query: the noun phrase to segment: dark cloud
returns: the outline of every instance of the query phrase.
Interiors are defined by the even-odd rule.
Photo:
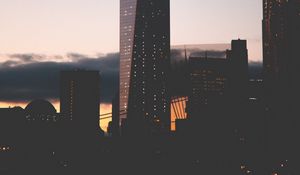
[[[67,55],[67,59],[68,58],[73,61],[77,61],[83,59],[81,58],[85,58],[89,57],[83,54],[75,53],[68,53]]]
[[[60,71],[65,70],[85,69],[88,70],[99,70],[101,74],[101,101],[105,103],[110,103],[112,98],[119,88],[119,53],[113,53],[105,55],[101,54],[95,57],[88,57],[84,55],[75,53],[71,53],[66,56],[71,60],[63,62],[45,61],[50,57],[36,54],[16,54],[9,56],[15,60],[11,60],[1,63],[0,64],[0,101],[17,101],[21,102],[26,101],[30,101],[34,99],[59,99],[59,75]],[[249,70],[251,77],[262,77],[262,62],[250,62]],[[171,59],[174,61],[184,60],[184,50],[176,49],[172,49],[171,54]],[[208,51],[210,55],[222,56],[223,52],[215,51]],[[54,56],[50,56],[55,59],[59,59],[63,60],[65,57],[58,55]],[[198,51],[191,52],[191,54],[202,54],[206,52]]]
[[[20,63],[19,61],[15,61],[10,60],[3,62],[0,66],[0,68],[4,68],[11,67],[21,64]]]
[[[80,54],[76,55],[72,55],[73,61],[69,62],[40,62],[37,60],[44,60],[44,58],[39,58],[34,55],[31,57],[27,54],[19,54],[17,58],[25,58],[18,61],[7,61],[1,64],[0,65],[0,80],[1,84],[0,89],[0,101],[29,101],[35,99],[59,99],[59,75],[60,71],[65,70],[85,69],[88,70],[99,70],[101,73],[101,102],[109,103],[116,92],[119,84],[118,82],[119,70],[119,53],[112,53],[114,54],[109,54],[102,57],[91,58],[83,57],[80,58]],[[26,64],[22,64],[25,60],[27,60]],[[15,54],[13,58],[17,57]],[[23,56],[26,55],[26,58]]]
[[[44,58],[45,58],[45,55],[33,54],[13,54],[9,55],[10,58],[14,58],[20,61],[20,63],[28,63],[40,61]]]

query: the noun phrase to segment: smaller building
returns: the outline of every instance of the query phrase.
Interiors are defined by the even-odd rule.
[[[99,136],[104,134],[99,125],[100,123],[99,117],[100,111],[100,76],[99,71],[76,70],[74,71],[62,71],[60,79],[60,110],[64,120],[72,125],[73,129],[73,135],[79,137],[86,139],[94,139]]]
[[[0,145],[0,147],[3,146],[3,148],[10,147],[11,149],[15,146],[23,142],[24,137],[23,136],[25,128],[25,114],[24,110],[20,107],[14,107],[12,108],[0,108],[0,134],[1,142],[0,144],[4,144],[5,145]]]
[[[34,100],[27,105],[25,109],[26,114],[26,118],[28,122],[39,122],[37,121],[44,122],[56,122],[58,119],[58,115],[55,108],[54,107],[51,103],[45,100]]]
[[[229,70],[228,71],[229,62],[227,59],[221,58],[211,58],[203,57],[195,58],[189,58],[190,84],[189,99],[187,107],[188,109],[188,114],[189,118],[194,118],[201,114],[206,109],[210,107],[214,107],[218,106],[223,103],[226,98],[226,87],[228,86],[228,82]]]

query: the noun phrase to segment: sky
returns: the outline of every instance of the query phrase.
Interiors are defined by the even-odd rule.
[[[100,69],[106,82],[101,102],[101,113],[108,113],[111,107],[110,102],[115,89],[118,85],[118,69],[119,31],[119,0],[0,0],[0,107],[17,106],[25,107],[28,101],[38,98],[44,98],[50,100],[59,111],[58,92],[58,87],[57,83],[60,70],[77,68]],[[262,4],[261,0],[171,0],[171,45],[229,43],[233,39],[239,38],[248,40],[249,57],[251,61],[261,61],[262,55],[261,36]],[[107,126],[107,120],[104,124],[103,128]]]
[[[55,54],[64,54],[70,52],[89,54],[117,52],[119,49],[119,0],[0,0],[0,53],[32,53]],[[240,38],[249,40],[249,51],[250,59],[255,60],[261,60],[261,36],[262,4],[261,0],[171,0],[171,25],[172,45],[183,44],[229,43],[231,39]]]

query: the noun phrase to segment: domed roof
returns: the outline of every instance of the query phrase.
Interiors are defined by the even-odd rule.
[[[25,111],[29,114],[41,114],[45,115],[52,114],[56,114],[56,110],[53,105],[49,102],[45,100],[35,100],[31,102],[26,106]]]

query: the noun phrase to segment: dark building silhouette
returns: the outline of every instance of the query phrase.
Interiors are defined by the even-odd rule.
[[[37,121],[46,122],[56,122],[58,119],[58,115],[55,108],[54,107],[51,103],[45,100],[34,100],[27,105],[25,109],[26,115],[26,120],[29,122],[39,122]]]
[[[170,62],[170,7],[169,0],[151,0],[147,1],[141,0],[121,0],[120,17],[120,111],[126,110],[125,114],[121,115],[121,119],[127,119],[126,124],[131,133],[147,134],[162,133],[170,132],[170,98],[167,89],[167,77],[169,72]]]
[[[300,56],[299,52],[300,46],[299,47],[300,33],[300,0],[283,0],[279,1],[275,0],[263,0],[263,48],[264,70],[264,75],[266,86],[270,101],[282,101],[283,95],[291,101],[296,92],[298,95],[299,84],[300,84],[298,79],[300,62],[299,57]],[[272,95],[275,99],[270,99]]]
[[[14,147],[19,144],[21,143],[24,138],[23,136],[25,128],[25,110],[20,107],[14,107],[12,108],[0,108],[0,135],[1,141],[0,145],[5,144],[11,147],[11,149],[15,149]]]
[[[248,60],[247,41],[238,39],[233,40],[231,50],[227,50],[227,58],[201,57],[190,57],[188,61],[189,87],[187,110],[188,116],[186,120],[180,119],[176,120],[176,135],[191,139],[184,139],[196,145],[192,150],[199,149],[196,153],[208,157],[198,161],[206,163],[206,160],[214,156],[218,157],[228,152],[231,155],[225,158],[228,162],[242,167],[241,170],[249,174],[253,171],[258,172],[265,172],[264,146],[266,121],[264,115],[264,108],[259,99],[259,89],[262,82],[258,80],[253,82],[255,89],[250,93],[249,89]],[[233,171],[238,170],[234,168],[226,171]],[[210,162],[207,166],[216,163]],[[220,158],[215,159],[220,160]]]
[[[219,139],[233,136],[233,131],[242,128],[243,119],[245,118],[244,112],[248,103],[249,98],[248,89],[249,84],[248,71],[248,55],[246,41],[238,39],[239,40],[233,40],[231,50],[227,50],[227,58],[190,57],[188,63],[189,79],[190,83],[189,84],[187,110],[189,122],[185,122],[192,127],[186,127],[192,130],[189,134],[194,134],[208,139],[215,138]],[[183,126],[184,122],[181,122],[181,126]]]
[[[120,122],[120,114],[123,112],[118,109],[120,109],[119,100],[119,94],[115,94],[117,95],[113,98],[112,103],[112,120],[111,125],[110,129],[111,127],[111,132],[113,137],[118,136],[120,136],[120,131],[121,133],[120,127],[121,123]]]
[[[231,96],[236,98],[231,100],[238,103],[245,103],[248,99],[248,88],[249,84],[248,67],[248,58],[247,41],[238,39],[239,40],[232,40],[231,45],[231,50],[227,50],[227,58],[230,63],[229,64],[229,74],[230,79],[229,85],[230,83]]]
[[[222,136],[224,128],[229,126],[225,122],[231,121],[227,115],[229,108],[229,60],[224,58],[193,57],[190,57],[188,65],[189,69],[189,92],[187,106],[187,122],[182,121],[178,121],[178,135],[182,134],[201,139],[201,141],[207,144],[217,144],[216,142],[212,143],[213,137],[219,143],[224,136]],[[180,131],[184,131],[183,133],[179,133]],[[186,124],[189,126],[184,126]]]
[[[86,138],[99,136],[101,134],[101,130],[99,126],[99,116],[100,94],[100,76],[98,71],[93,71],[78,70],[74,71],[61,71],[60,90],[60,106],[61,114],[64,120],[69,122],[75,128],[77,136]]]
[[[24,163],[19,160],[22,155],[22,150],[26,150],[25,143],[27,143],[26,127],[25,114],[24,110],[20,107],[15,107],[11,108],[0,108],[0,165],[1,163],[0,170],[0,174],[13,171],[16,166],[20,167]]]
[[[300,123],[299,117],[300,111],[299,112],[300,84],[299,78],[300,70],[299,68],[300,64],[300,47],[299,43],[300,39],[300,0],[283,0],[279,1],[273,0],[263,0],[263,49],[264,89],[264,93],[266,105],[266,109],[268,120],[266,127],[268,132],[266,141],[268,145],[267,150],[270,158],[269,162],[276,161],[283,157],[289,158],[293,157],[294,152],[299,150],[296,145],[298,142]]]
[[[190,82],[190,90],[188,106],[188,110],[189,118],[195,117],[201,113],[207,106],[215,106],[220,103],[224,103],[223,97],[225,96],[225,87],[227,86],[228,72],[228,60],[224,59],[214,58],[207,58],[189,58]]]

